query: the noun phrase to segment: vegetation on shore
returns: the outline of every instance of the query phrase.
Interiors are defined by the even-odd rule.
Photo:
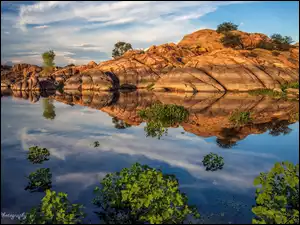
[[[240,126],[250,123],[252,121],[251,114],[249,111],[240,111],[236,110],[233,112],[232,113],[229,118],[229,121],[236,126]]]
[[[199,222],[200,215],[195,206],[188,205],[188,197],[179,190],[179,183],[175,176],[164,174],[159,170],[150,167],[146,165],[142,165],[135,163],[129,168],[124,168],[119,172],[107,174],[101,182],[101,186],[94,189],[95,196],[92,202],[100,210],[95,212],[100,219],[100,223],[105,224],[154,224],[163,223],[170,224],[195,223]],[[276,163],[269,173],[261,173],[254,181],[254,185],[261,185],[256,191],[256,204],[252,209],[255,217],[251,223],[270,224],[295,224],[299,223],[299,164],[295,165],[288,162]],[[80,204],[72,204],[68,199],[66,193],[61,192],[57,193],[48,187],[44,190],[45,194],[38,206],[33,208],[27,213],[25,218],[21,220],[21,224],[82,224],[86,216],[83,210],[84,206]],[[222,169],[224,163],[223,158],[214,153],[204,156],[203,163],[212,170]],[[35,183],[44,184],[44,176],[35,177]],[[49,169],[42,169],[48,173]],[[51,184],[51,177],[48,178]]]
[[[53,50],[48,50],[50,51],[47,51],[42,54],[43,64],[43,69],[42,74],[47,75],[49,75],[52,71],[53,73],[53,70],[55,66],[54,60],[56,55],[55,54]]]
[[[144,129],[146,133],[146,136],[157,137],[158,137],[159,140],[163,134],[167,134],[168,127],[171,127],[186,120],[188,116],[188,112],[183,106],[179,106],[174,104],[160,104],[156,103],[145,109],[138,112],[138,115],[143,119],[147,121],[147,124]]]

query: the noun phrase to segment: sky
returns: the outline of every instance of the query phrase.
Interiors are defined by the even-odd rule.
[[[52,49],[56,54],[55,62],[59,67],[72,63],[80,65],[85,64],[93,60],[97,63],[110,59],[114,44],[119,41],[130,42],[135,49],[145,49],[151,46],[180,41],[185,35],[201,29],[216,29],[217,25],[223,22],[229,21],[239,25],[239,30],[247,32],[258,32],[270,35],[274,33],[291,36],[295,42],[299,42],[299,1],[293,1],[210,1],[100,1],[1,1],[1,64],[26,63],[38,65],[42,64],[42,53]]]

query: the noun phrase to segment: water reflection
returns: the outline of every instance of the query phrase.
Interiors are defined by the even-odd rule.
[[[202,137],[207,137],[216,136],[216,142],[219,147],[228,149],[236,146],[238,142],[244,139],[250,134],[256,134],[263,133],[269,130],[269,134],[273,136],[285,135],[291,132],[289,125],[299,120],[299,105],[297,101],[288,101],[281,99],[273,99],[266,96],[252,96],[244,93],[203,93],[191,94],[187,93],[149,92],[143,90],[131,92],[94,92],[92,91],[56,93],[43,93],[18,91],[11,94],[15,97],[29,99],[32,103],[39,100],[40,96],[49,98],[43,100],[44,111],[43,116],[48,119],[53,120],[56,115],[52,99],[70,105],[81,105],[103,111],[112,117],[113,126],[117,129],[124,129],[139,125],[143,122],[147,122],[145,128],[145,135],[151,137],[156,137],[160,138],[168,133],[168,127],[175,127],[182,126],[184,130]],[[162,120],[151,120],[141,117],[140,112],[150,108],[157,103],[167,106],[173,104],[183,107],[188,111],[188,118],[178,123],[166,123]],[[249,111],[253,119],[250,124],[237,127],[229,121],[230,114],[237,109],[243,111]],[[165,118],[172,120],[172,116],[163,113]]]
[[[52,120],[54,119],[56,115],[55,110],[55,106],[53,104],[53,99],[44,98],[43,100],[42,98],[43,104],[43,108],[44,112],[43,113],[43,117],[47,119]]]

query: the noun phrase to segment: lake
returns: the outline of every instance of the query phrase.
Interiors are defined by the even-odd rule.
[[[181,191],[187,194],[190,204],[196,204],[204,223],[250,223],[253,216],[251,208],[255,203],[255,188],[252,180],[262,172],[267,172],[275,162],[284,161],[299,163],[299,123],[291,118],[299,112],[299,102],[268,98],[263,96],[252,96],[246,93],[200,93],[194,95],[186,93],[155,93],[144,91],[136,91],[125,93],[92,92],[57,94],[17,92],[1,96],[1,212],[21,214],[38,205],[44,193],[31,193],[24,190],[27,183],[27,176],[38,168],[46,167],[51,169],[53,189],[67,193],[71,202],[83,204],[88,215],[87,220],[97,224],[97,217],[92,213],[95,209],[91,202],[93,198],[93,189],[107,173],[119,171],[125,167],[129,167],[136,162],[160,169],[165,173],[177,175]],[[160,138],[148,136],[144,129],[147,123],[138,116],[137,112],[155,103],[174,104],[182,106],[190,112],[187,120],[168,129],[167,135],[163,134]],[[48,148],[51,154],[50,159],[41,165],[31,164],[26,158],[29,147],[34,145]],[[203,157],[211,152],[223,156],[225,164],[223,170],[213,171],[206,171],[202,164]],[[238,127],[232,125],[228,119],[233,110],[250,111],[253,118],[252,123]],[[99,141],[100,147],[92,146],[95,141]]]

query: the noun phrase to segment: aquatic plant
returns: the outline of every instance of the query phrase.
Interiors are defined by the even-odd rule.
[[[138,114],[142,119],[147,120],[147,124],[144,129],[146,133],[146,136],[156,137],[160,138],[163,134],[167,134],[167,127],[171,127],[186,120],[188,116],[188,112],[183,106],[179,106],[174,104],[162,104],[156,103],[143,110],[138,111]]]
[[[136,163],[130,168],[123,168],[120,172],[107,174],[101,183],[102,187],[96,187],[94,191],[96,195],[93,201],[93,204],[102,209],[97,213],[102,222],[110,224],[112,223],[129,224],[139,223],[142,224],[169,224],[182,223],[188,219],[197,218],[200,216],[195,207],[189,206],[187,203],[188,199],[184,194],[179,191],[178,184],[178,180],[172,175],[165,175],[159,170],[154,169],[147,166]]]
[[[215,171],[219,169],[222,169],[224,165],[224,161],[222,156],[218,156],[218,155],[214,153],[211,153],[205,156],[204,157],[202,161],[203,165],[205,166],[207,171]]]
[[[100,146],[100,145],[99,141],[96,141],[93,143],[95,148]]]
[[[255,214],[255,218],[252,221],[253,224],[299,224],[299,164],[295,165],[289,162],[277,162],[270,171],[266,173],[262,173],[254,179],[254,186],[261,186],[256,189],[256,205],[252,208],[252,212]]]
[[[236,110],[237,111],[235,111],[230,115],[229,120],[232,123],[236,126],[241,126],[247,124],[247,123],[251,122],[252,118],[251,120],[250,112],[248,111],[245,112]]]
[[[28,184],[25,188],[25,190],[29,190],[32,192],[39,191],[43,191],[47,189],[51,188],[52,180],[51,182],[52,176],[52,175],[49,168],[40,168],[42,169],[37,169],[37,171],[35,172],[29,173],[31,174],[27,177],[29,180]]]
[[[58,194],[54,191],[46,190],[45,195],[41,201],[40,206],[32,208],[30,212],[26,213],[25,219],[21,220],[21,224],[77,224],[82,222],[82,219],[86,216],[83,212],[83,206],[79,204],[71,204],[68,199],[66,193],[60,192]]]
[[[45,161],[48,161],[49,159],[50,153],[48,149],[46,148],[41,148],[37,146],[33,146],[29,148],[29,150],[28,154],[27,159],[34,164],[39,164]]]

